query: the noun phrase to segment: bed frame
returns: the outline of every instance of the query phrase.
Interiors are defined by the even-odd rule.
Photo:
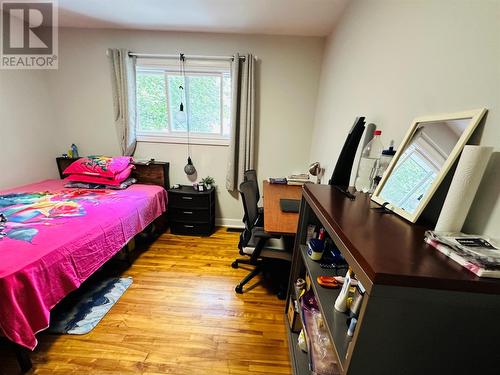
[[[137,179],[137,182],[143,184],[157,185],[161,186],[166,190],[170,189],[169,170],[169,162],[161,162],[151,159],[151,161],[146,164],[140,163],[134,163],[135,167],[131,176]],[[22,373],[28,372],[32,367],[29,350],[15,343],[11,343],[18,361]],[[70,164],[79,159],[80,158],[57,157],[56,160],[60,178],[62,179],[67,176],[63,172]],[[156,229],[155,232],[160,233],[167,229],[168,225],[166,212],[155,220]],[[0,339],[7,339],[0,337]]]

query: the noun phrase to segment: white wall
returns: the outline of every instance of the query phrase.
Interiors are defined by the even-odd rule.
[[[70,29],[62,29],[59,36],[60,44],[59,71],[49,72],[54,104],[57,108],[57,119],[63,131],[58,139],[62,153],[68,144],[77,143],[83,155],[97,153],[118,154],[119,150],[113,125],[110,78],[105,51],[107,47],[128,48],[136,52],[149,53],[177,53],[215,55],[229,55],[235,52],[249,52],[259,56],[257,109],[259,121],[257,170],[261,180],[271,176],[283,176],[293,171],[304,171],[307,166],[324,42],[324,38],[304,37],[295,37],[137,31]],[[242,214],[241,204],[224,189],[227,148],[222,146],[192,146],[192,156],[200,178],[211,174],[219,185],[217,218],[232,219],[240,225]],[[150,157],[171,162],[171,183],[189,183],[183,171],[186,160],[186,147],[181,145],[140,143],[135,156],[142,158]]]
[[[462,0],[377,0],[351,0],[332,35],[328,38],[323,63],[310,160],[319,160],[327,166],[326,175],[330,176],[349,128],[357,115],[365,115],[368,122],[375,122],[383,132],[382,139],[387,146],[391,138],[399,144],[411,122],[417,116],[487,107],[489,111],[482,138],[482,144],[495,146],[496,150],[466,224],[465,230],[500,237],[500,204],[499,200],[500,178],[499,170],[500,118],[500,2],[493,0],[474,1]]]
[[[55,142],[58,133],[51,105],[46,72],[40,71],[12,71],[0,70],[0,162],[2,166],[0,176],[0,189],[8,188],[44,179],[57,177]]]

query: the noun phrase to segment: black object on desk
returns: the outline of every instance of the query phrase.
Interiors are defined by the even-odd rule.
[[[200,235],[209,236],[214,232],[215,226],[215,187],[203,192],[194,190],[192,186],[182,185],[178,188],[168,190],[168,215],[172,233],[184,235]]]
[[[296,199],[287,199],[284,198],[280,199],[280,208],[282,212],[287,212],[298,213],[300,208],[300,200]]]
[[[354,124],[350,130],[340,154],[330,180],[328,184],[340,186],[344,188],[348,188],[353,163],[359,143],[365,128],[365,116],[356,117]]]

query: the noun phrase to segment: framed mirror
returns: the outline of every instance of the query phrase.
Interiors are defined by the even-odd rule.
[[[414,120],[402,143],[372,196],[372,200],[386,207],[411,222],[415,223],[459,155],[475,129],[480,122],[487,110],[483,109],[474,110],[456,113],[421,117]]]

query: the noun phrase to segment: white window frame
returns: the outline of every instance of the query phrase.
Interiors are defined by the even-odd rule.
[[[223,115],[224,111],[223,90],[224,89],[223,82],[224,76],[230,73],[230,66],[229,62],[221,61],[186,61],[186,66],[185,70],[186,76],[217,76],[221,78],[220,87],[220,97],[221,101],[220,110],[220,133],[214,134],[189,132],[189,141],[191,144],[225,146],[229,146],[230,134],[227,136],[223,136],[224,126],[224,120]],[[178,60],[168,59],[148,59],[137,59],[137,73],[149,71],[154,74],[163,74],[165,78],[166,101],[165,105],[170,109],[170,97],[168,91],[168,75],[179,75],[179,64]],[[171,130],[172,118],[173,114],[168,109],[167,114],[168,118],[167,131],[144,131],[137,128],[137,141],[142,142],[163,143],[184,144],[188,144],[188,136],[187,132],[176,132]],[[189,83],[184,86],[186,101],[188,101]],[[190,111],[187,103],[184,103],[186,111]],[[230,133],[233,127],[230,124]]]

